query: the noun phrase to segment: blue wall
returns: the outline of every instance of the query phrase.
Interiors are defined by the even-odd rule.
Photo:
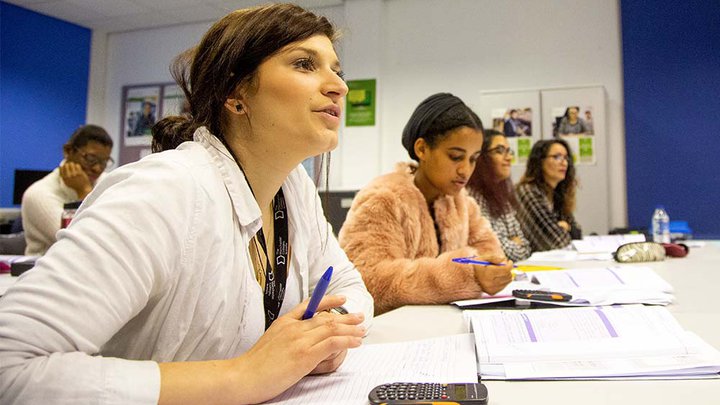
[[[0,207],[12,206],[12,195],[15,169],[54,169],[62,158],[62,146],[76,128],[85,123],[90,55],[91,30],[27,10],[4,2],[0,2]]]
[[[720,0],[697,0],[679,2],[675,0],[657,0],[650,2],[623,0],[621,4],[622,20],[628,208],[630,227],[648,227],[655,204],[664,204],[672,220],[688,220],[696,238],[720,238],[720,100]]]

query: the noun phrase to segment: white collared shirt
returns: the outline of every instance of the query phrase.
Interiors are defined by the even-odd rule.
[[[195,141],[114,170],[87,198],[68,229],[58,232],[59,241],[0,300],[0,403],[157,403],[160,386],[159,362],[233,358],[248,350],[264,332],[263,296],[251,264],[247,244],[261,225],[261,213],[241,172],[220,141],[201,127],[195,134]],[[340,248],[324,217],[315,186],[301,165],[283,183],[289,218],[289,235],[292,254],[281,315],[303,300],[330,264],[335,268],[328,293],[346,295],[348,311],[365,313],[367,328],[373,313],[372,300],[355,268]]]

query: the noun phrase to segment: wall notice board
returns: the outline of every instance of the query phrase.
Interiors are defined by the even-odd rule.
[[[149,84],[128,85],[122,87],[119,164],[129,163],[140,159],[150,153],[151,137],[151,128],[155,123],[166,116],[182,114],[188,110],[184,95],[180,88],[174,83],[151,83]]]

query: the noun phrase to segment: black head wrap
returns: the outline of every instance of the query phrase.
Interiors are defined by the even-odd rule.
[[[402,143],[405,148],[413,160],[419,160],[414,150],[414,144],[418,138],[436,134],[428,134],[428,130],[432,127],[438,117],[454,107],[465,104],[461,99],[449,93],[437,93],[427,98],[418,105],[411,116],[404,129],[402,135]]]

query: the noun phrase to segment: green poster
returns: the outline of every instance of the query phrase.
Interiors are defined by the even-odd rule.
[[[580,162],[587,163],[594,163],[593,143],[593,139],[590,137],[580,137],[579,140],[579,151],[580,159],[579,157]]]
[[[346,98],[346,126],[375,126],[376,92],[376,79],[368,79],[366,80],[351,80],[347,81],[349,91]]]
[[[531,149],[531,138],[521,138],[517,140],[517,154],[513,160],[513,164],[521,164],[526,163],[530,153]]]

